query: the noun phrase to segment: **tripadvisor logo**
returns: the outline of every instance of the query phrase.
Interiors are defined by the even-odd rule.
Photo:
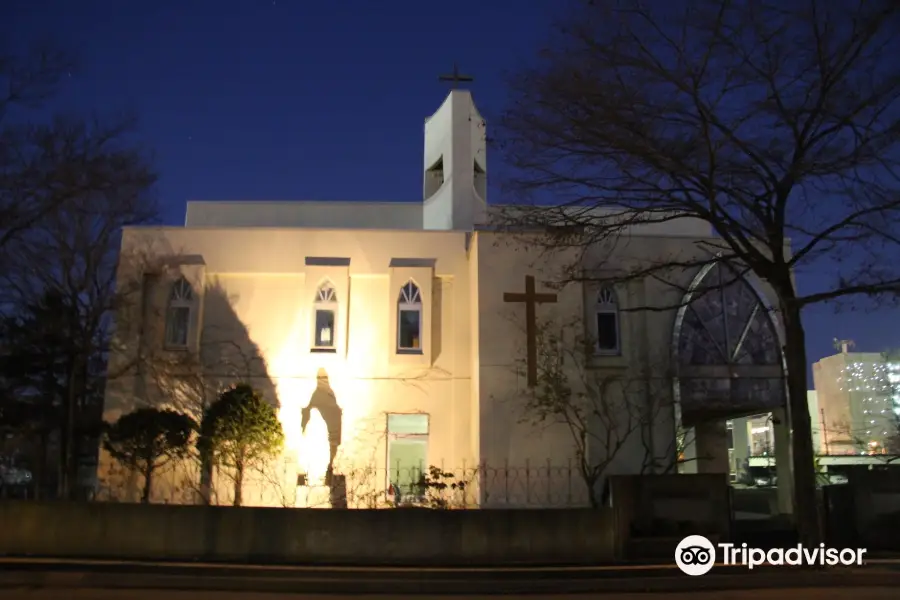
[[[788,548],[779,548],[767,550],[748,547],[746,543],[739,546],[729,543],[714,544],[704,536],[694,535],[685,537],[675,549],[675,561],[680,570],[688,575],[697,576],[707,574],[717,562],[726,566],[745,565],[749,570],[761,565],[781,566],[785,565],[796,566],[802,565],[833,566],[862,565],[866,549],[843,549],[829,548],[822,544],[817,547],[807,548],[800,545]]]

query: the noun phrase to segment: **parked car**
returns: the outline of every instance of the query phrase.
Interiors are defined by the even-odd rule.
[[[32,474],[29,470],[15,467],[9,467],[4,465],[0,465],[0,484],[13,486],[30,484],[32,480]]]
[[[777,476],[773,475],[764,475],[755,477],[754,484],[758,487],[773,487],[777,485]]]

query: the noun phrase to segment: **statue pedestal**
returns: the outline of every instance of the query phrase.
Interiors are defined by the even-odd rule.
[[[295,508],[331,508],[331,491],[329,487],[324,485],[312,486],[303,485],[297,486]]]

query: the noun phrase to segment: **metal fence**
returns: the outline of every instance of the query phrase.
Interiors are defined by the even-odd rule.
[[[443,465],[423,468],[372,467],[338,470],[332,475],[314,481],[281,464],[265,471],[246,473],[241,491],[242,505],[323,508],[385,508],[411,506],[438,508],[565,508],[587,506],[589,502],[586,485],[576,464],[557,464],[547,461],[540,463],[525,463],[520,465],[483,463],[477,466],[448,467]],[[203,489],[197,483],[200,479],[196,471],[170,470],[154,475],[151,497],[153,503],[186,504],[208,503],[231,506],[234,502],[234,479],[228,473],[218,472],[211,485]],[[101,502],[140,502],[144,477],[121,469],[117,474],[79,494],[80,498]],[[35,499],[33,486],[28,485],[0,486],[0,498]]]

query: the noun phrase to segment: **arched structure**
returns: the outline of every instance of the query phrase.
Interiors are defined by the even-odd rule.
[[[676,423],[687,428],[700,423],[767,412],[785,406],[784,362],[778,330],[770,308],[751,284],[723,261],[717,261],[703,268],[694,279],[676,317],[673,335],[673,364],[675,368],[674,395],[676,402]]]

